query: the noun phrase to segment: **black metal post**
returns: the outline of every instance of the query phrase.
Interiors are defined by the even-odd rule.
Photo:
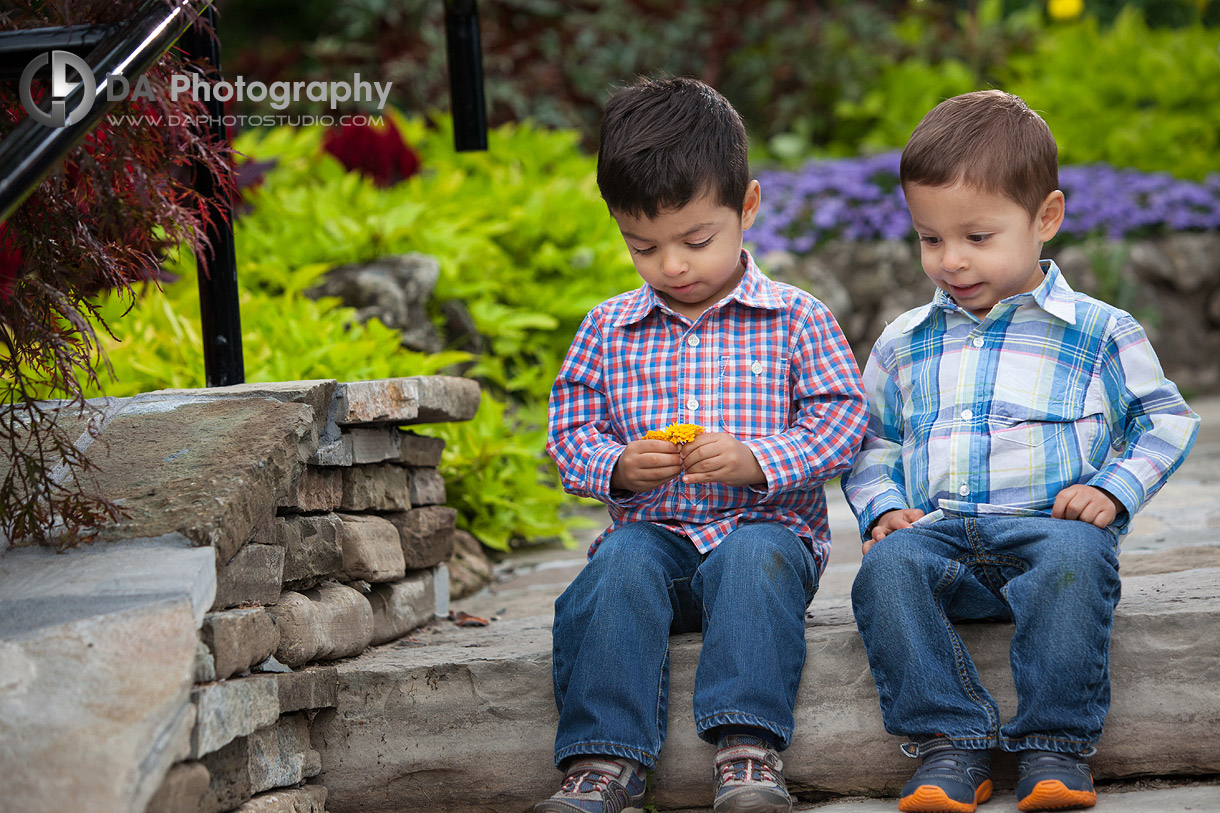
[[[199,293],[206,385],[212,387],[239,384],[245,382],[231,199],[223,187],[218,190],[211,172],[203,165],[197,164],[194,169],[194,185],[201,197],[209,202],[212,216],[206,234],[209,247],[196,258],[198,268],[197,281]],[[190,57],[206,59],[209,63],[204,75],[211,83],[221,79],[218,37],[214,36],[216,20],[215,7],[210,5],[201,15],[204,26],[197,24],[183,35],[180,45]],[[223,143],[227,141],[223,103],[210,93],[208,101],[204,102],[210,121],[202,135]]]
[[[477,4],[476,0],[445,0],[445,16],[448,64],[450,79],[451,106],[454,123],[455,149],[459,151],[487,150],[487,128],[483,82],[483,75]]]

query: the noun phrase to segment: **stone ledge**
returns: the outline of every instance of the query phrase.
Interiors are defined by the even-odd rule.
[[[552,793],[558,776],[550,767],[557,718],[551,688],[550,619],[536,617],[480,628],[439,627],[423,647],[398,642],[336,664],[340,687],[336,709],[322,711],[314,721],[312,742],[323,758],[319,780],[329,790],[329,810],[394,811],[395,800],[410,798],[422,809],[517,811]],[[1213,736],[1220,719],[1220,642],[1213,633],[1220,621],[1220,567],[1126,579],[1112,646],[1113,707],[1093,766],[1098,779],[1147,775],[1220,773],[1220,749]],[[891,796],[910,775],[910,763],[897,748],[901,740],[883,732],[874,684],[846,601],[815,601],[807,634],[808,654],[798,702],[796,739],[784,757],[790,787],[795,791]],[[693,677],[700,646],[698,635],[682,635],[672,639],[669,738],[654,778],[658,808],[710,807],[712,747],[697,739],[690,716]],[[1007,715],[1016,708],[1006,652],[1012,627],[977,623],[962,628],[982,676]],[[1012,765],[998,761],[997,786],[1013,785]],[[388,762],[379,755],[400,755]]]

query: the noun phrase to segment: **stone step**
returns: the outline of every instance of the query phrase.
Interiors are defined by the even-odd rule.
[[[552,694],[549,617],[537,616],[473,628],[434,624],[410,638],[336,664],[339,686],[336,708],[320,712],[312,724],[312,742],[323,760],[318,782],[327,787],[329,811],[521,811],[553,792],[560,775],[550,767],[557,715]],[[1112,644],[1112,710],[1093,765],[1098,780],[1139,776],[1204,775],[1220,773],[1220,744],[1215,739],[1220,713],[1220,567],[1125,578]],[[898,751],[899,739],[883,732],[875,686],[845,599],[815,599],[807,632],[808,653],[798,700],[796,737],[784,757],[790,787],[797,793],[892,796],[910,775],[911,762]],[[690,710],[700,643],[698,635],[679,635],[672,639],[668,740],[653,779],[653,803],[661,810],[710,807],[713,748],[696,738]],[[1008,662],[1009,625],[972,624],[962,630],[982,677],[1008,716],[1016,709]],[[1015,785],[1013,760],[996,760],[997,788]]]

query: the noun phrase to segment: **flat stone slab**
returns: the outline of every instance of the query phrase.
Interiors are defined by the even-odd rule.
[[[143,812],[171,766],[186,756],[195,715],[189,698],[195,670],[197,624],[191,603],[185,596],[160,600],[25,630],[16,638],[0,638],[0,764],[4,778],[0,809],[33,813],[73,810],[109,813]],[[0,563],[7,564],[12,552]]]
[[[156,539],[133,539],[111,543],[97,543],[57,553],[47,547],[9,549],[0,559],[0,639],[24,638],[36,634],[39,629],[153,604],[169,599],[184,599],[189,605],[197,628],[212,604],[217,589],[215,555],[211,549],[194,547],[189,540],[178,534],[168,534]]]
[[[474,629],[438,622],[413,636],[338,663],[339,690],[337,708],[322,711],[314,720],[311,740],[323,759],[320,781],[329,789],[328,810],[393,811],[407,798],[417,809],[519,811],[553,792],[560,775],[550,767],[557,716],[552,691],[549,617],[532,617]],[[1220,773],[1220,747],[1213,736],[1220,718],[1220,568],[1126,578],[1112,645],[1112,708],[1093,768],[1098,779],[1156,775]],[[902,739],[884,733],[874,684],[847,602],[815,599],[807,635],[808,653],[798,701],[796,737],[784,757],[789,785],[796,792],[892,797],[910,775],[912,763],[897,749]],[[658,809],[710,808],[713,747],[697,739],[691,717],[693,678],[700,648],[699,635],[683,635],[672,638],[669,737],[653,779]],[[961,628],[980,672],[1007,716],[1016,710],[1007,654],[1011,625],[972,624]],[[996,759],[996,787],[1012,788],[1016,768],[1002,756]]]
[[[299,472],[301,447],[314,429],[314,415],[310,405],[259,398],[153,397],[129,398],[86,451],[98,470],[83,477],[87,488],[122,504],[128,517],[101,530],[98,542],[129,538],[152,538],[177,532],[196,545],[213,545],[225,562],[249,539],[260,522],[275,511],[275,505]]]

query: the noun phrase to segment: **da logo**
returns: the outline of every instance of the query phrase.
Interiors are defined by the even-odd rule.
[[[56,50],[36,57],[25,67],[20,80],[19,91],[22,105],[32,119],[48,127],[63,127],[80,122],[92,107],[97,88],[93,72],[84,58],[70,52]],[[32,93],[33,76],[49,62],[51,72],[50,99],[50,111],[45,111],[35,103]],[[80,85],[84,86],[84,93],[76,107],[71,110],[67,109],[69,95]],[[77,78],[69,81],[69,71],[73,72]]]

